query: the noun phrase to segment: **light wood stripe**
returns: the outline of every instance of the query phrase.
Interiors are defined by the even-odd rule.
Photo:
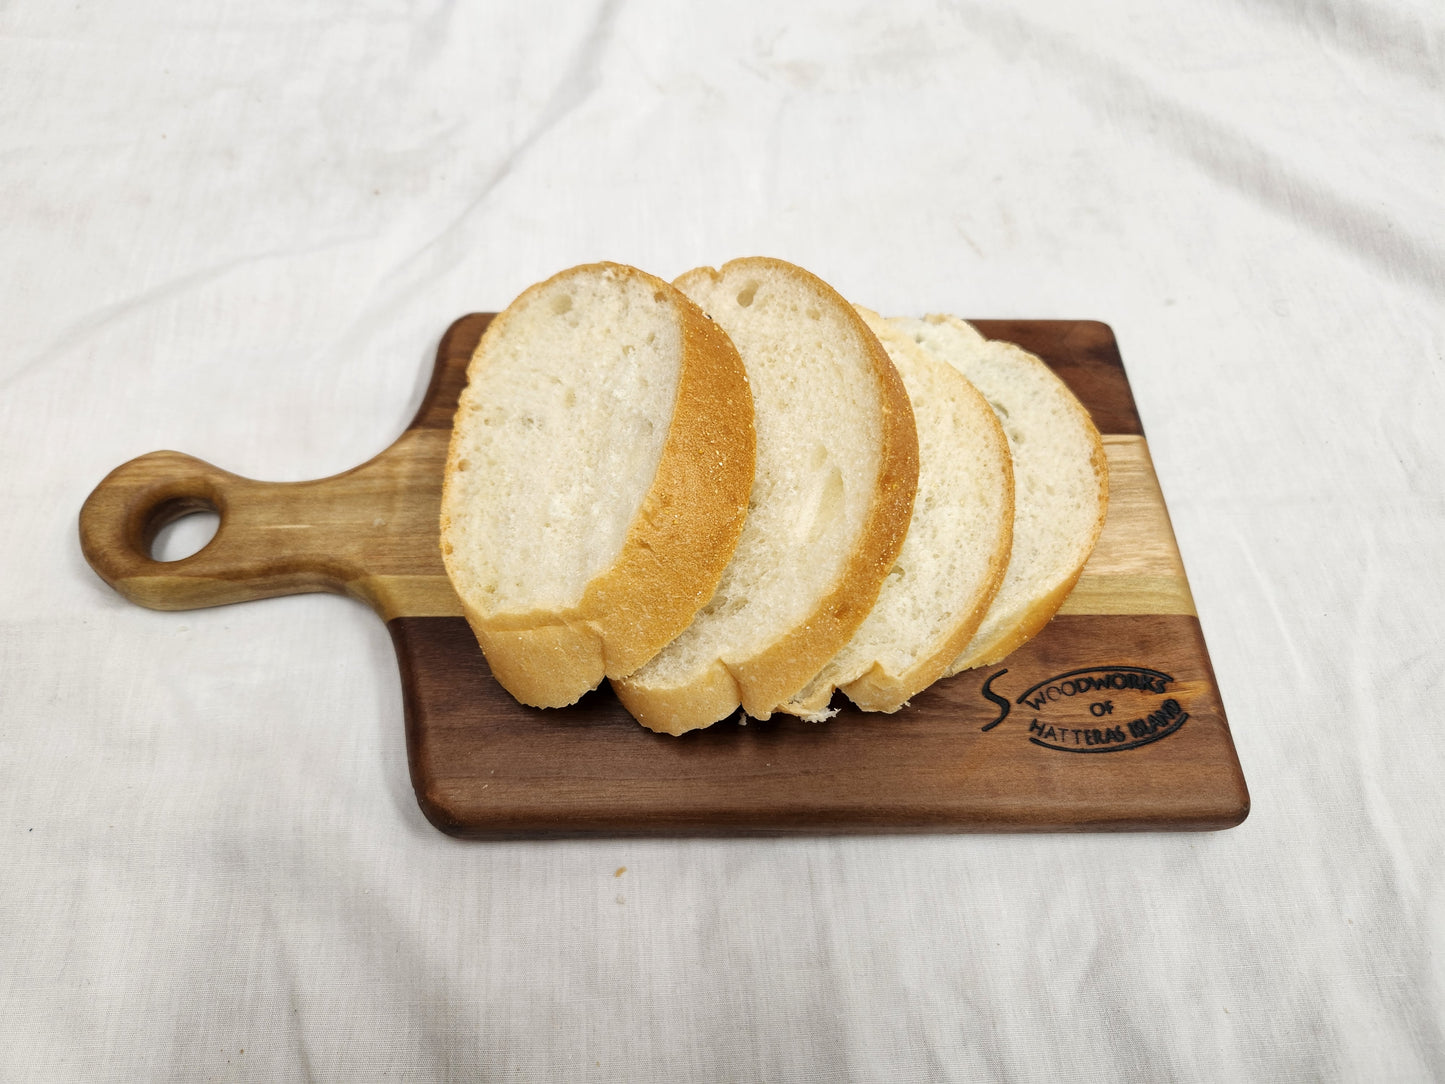
[[[1103,439],[1110,472],[1110,503],[1105,526],[1094,552],[1073,591],[1060,610],[1060,614],[1164,614],[1193,616],[1197,615],[1145,438],[1138,436],[1106,435]],[[355,592],[370,601],[387,620],[397,616],[463,616],[460,602],[444,575],[410,574],[374,574],[353,585]]]
[[[1059,612],[1063,614],[1163,614],[1197,616],[1146,440],[1143,436],[1104,435],[1103,440],[1109,468],[1110,497],[1107,518],[1101,537],[1075,588]]]
[[[354,584],[355,593],[371,604],[387,622],[398,616],[426,617],[464,617],[462,605],[449,580],[444,573],[440,575],[370,575]]]

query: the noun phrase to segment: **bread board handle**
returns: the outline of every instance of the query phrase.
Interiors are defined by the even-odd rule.
[[[130,461],[113,470],[86,499],[78,519],[82,552],[94,571],[124,597],[144,607],[161,610],[186,610],[290,594],[324,591],[343,592],[356,570],[337,565],[334,518],[315,513],[326,508],[326,482],[262,483],[233,474],[193,457],[174,451],[157,451]],[[197,511],[214,511],[221,519],[214,537],[195,554],[175,561],[157,561],[151,554],[156,534],[169,523]]]

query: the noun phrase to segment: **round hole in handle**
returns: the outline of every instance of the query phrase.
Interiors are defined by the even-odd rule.
[[[168,500],[157,506],[148,519],[145,531],[149,556],[155,561],[170,563],[182,560],[201,552],[213,539],[221,526],[221,514],[215,503],[204,497],[183,497]]]

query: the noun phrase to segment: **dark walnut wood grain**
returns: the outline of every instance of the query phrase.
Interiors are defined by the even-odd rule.
[[[564,711],[538,712],[520,707],[492,680],[464,619],[396,618],[389,625],[403,669],[412,782],[426,816],[444,832],[473,837],[567,834],[722,834],[922,831],[1219,829],[1239,823],[1248,811],[1248,799],[1195,617],[1061,616],[1001,665],[939,682],[894,716],[860,713],[839,696],[840,715],[822,725],[778,715],[766,722],[726,723],[675,738],[639,728],[605,686]],[[1082,666],[1110,674],[1143,668],[1168,674],[1167,698],[1107,692],[1036,711],[1014,699],[1038,683]],[[1188,717],[1168,736],[1128,749],[1105,752],[1104,731],[1144,719],[1166,699],[1178,700]],[[1091,715],[1089,705],[1106,701],[1116,706],[1107,722]],[[991,678],[991,692],[1011,705],[997,726],[1002,707],[981,691]],[[1031,740],[1052,726],[1056,748]]]
[[[858,712],[838,695],[839,716],[822,725],[781,716],[767,722],[731,720],[679,738],[653,734],[632,721],[605,685],[571,708],[544,712],[519,706],[493,681],[443,571],[437,551],[437,520],[446,443],[468,360],[490,317],[477,313],[455,322],[441,341],[430,386],[409,429],[380,456],[335,478],[284,485],[247,480],[174,452],[153,453],[116,469],[87,500],[79,523],[84,554],[101,576],[138,604],[167,610],[213,605],[300,591],[339,591],[367,600],[388,623],[401,668],[410,774],[422,811],[441,831],[472,838],[596,835],[1221,829],[1244,820],[1250,801],[1114,335],[1095,321],[974,321],[987,336],[1011,340],[1042,356],[1075,390],[1104,433],[1111,474],[1111,506],[1104,534],[1073,595],[1042,633],[999,665],[943,680],[892,717]],[[222,513],[216,538],[192,558],[167,563],[151,560],[149,546],[160,525],[200,507]]]

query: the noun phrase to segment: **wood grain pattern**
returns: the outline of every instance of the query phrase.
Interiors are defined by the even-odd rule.
[[[330,478],[296,483],[258,483],[178,452],[159,450],[114,469],[89,496],[79,515],[82,552],[95,571],[123,596],[150,609],[183,610],[306,592],[344,593],[368,602],[386,621],[401,614],[459,616],[462,608],[446,576],[437,543],[442,475],[453,416],[465,379],[465,368],[492,314],[473,314],[457,320],[442,338],[428,389],[410,425],[397,441],[369,462]],[[150,546],[160,528],[188,513],[205,509],[221,514],[215,538],[199,552],[176,562],[152,560]]]
[[[1194,615],[1196,610],[1144,437],[1109,434],[1102,437],[1109,471],[1110,497],[1105,526],[1075,588],[1059,612],[1067,614],[1171,614]]]
[[[518,706],[493,681],[463,619],[401,618],[388,624],[404,667],[408,754],[414,790],[428,819],[445,832],[471,838],[605,834],[769,834],[783,832],[1190,830],[1227,828],[1245,819],[1248,797],[1195,617],[1108,615],[1060,617],[1002,664],[939,682],[894,716],[861,713],[838,696],[839,715],[824,725],[779,715],[766,722],[724,723],[675,738],[639,728],[605,686],[565,711],[538,712]],[[1106,749],[1083,732],[1106,729],[1087,706],[1110,698],[1116,703],[1113,725],[1123,727],[1156,709],[1129,714],[1125,696],[1078,698],[1040,714],[1012,701],[1039,681],[1085,667],[1145,666],[1170,676],[1167,693],[1185,707],[1189,718],[1172,735],[1145,745],[1090,756],[1034,743],[1031,724],[1052,719],[1056,739],[1080,750]],[[992,692],[1010,703],[1009,715],[989,730],[1001,707],[981,693],[990,678]]]
[[[974,321],[984,334],[1019,343],[1044,358],[1074,389],[1103,430],[1111,474],[1110,514],[1099,545],[1061,613],[1041,634],[1000,664],[940,682],[895,716],[861,714],[839,697],[840,716],[821,726],[786,717],[743,725],[733,721],[675,739],[636,726],[605,687],[561,712],[522,708],[494,683],[442,569],[437,547],[441,470],[467,362],[490,317],[476,313],[455,322],[441,341],[430,386],[409,428],[388,450],[353,470],[319,481],[279,484],[248,480],[175,452],[154,452],[115,469],[85,502],[80,519],[81,548],[96,571],[128,599],[156,609],[186,609],[306,591],[339,591],[367,601],[388,623],[402,671],[410,768],[419,803],[434,824],[452,834],[480,838],[544,835],[1225,828],[1247,816],[1249,802],[1184,572],[1117,346],[1108,326],[1092,321]],[[182,561],[157,562],[149,554],[155,532],[166,523],[201,507],[217,510],[222,522],[211,544]]]

